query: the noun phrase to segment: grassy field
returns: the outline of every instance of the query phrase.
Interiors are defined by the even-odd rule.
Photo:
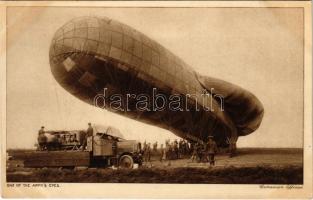
[[[76,182],[99,183],[190,183],[231,184],[302,184],[303,176],[302,167],[292,166],[287,168],[285,167],[271,167],[260,166],[256,167],[242,167],[244,168],[231,167],[211,169],[197,168],[171,168],[167,169],[145,168],[130,170],[97,169],[75,170],[43,169],[35,170],[29,174],[14,173],[8,174],[7,179],[8,182]]]

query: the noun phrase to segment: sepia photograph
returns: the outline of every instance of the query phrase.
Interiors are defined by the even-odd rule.
[[[211,191],[221,187],[244,189],[251,186],[265,197],[290,195],[289,197],[312,197],[312,121],[311,2],[304,1],[287,4],[254,2],[204,3],[139,3],[82,3],[58,2],[54,4],[35,3],[28,5],[16,3],[0,5],[5,14],[1,14],[1,22],[6,28],[1,37],[5,42],[1,47],[1,71],[3,76],[1,96],[2,121],[2,186],[7,197],[85,197],[88,193],[98,197],[208,198],[214,193],[218,197],[240,197],[239,192]],[[99,188],[111,188],[111,191],[91,189],[68,195],[70,188],[93,188],[94,183]],[[27,191],[23,194],[12,193],[15,190]],[[35,192],[51,190],[52,194]],[[247,197],[253,197],[251,192],[246,192]]]

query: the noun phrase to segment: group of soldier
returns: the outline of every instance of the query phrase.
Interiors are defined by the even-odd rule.
[[[177,140],[170,142],[170,140],[166,140],[165,143],[165,147],[162,143],[159,148],[158,146],[158,142],[156,142],[151,145],[151,143],[144,142],[142,146],[141,147],[141,143],[139,143],[139,147],[140,151],[143,155],[144,161],[150,161],[151,159],[151,154],[156,155],[156,154],[160,155],[160,161],[166,160],[170,160],[182,158],[184,156],[189,154],[190,150],[190,143],[185,140],[180,139],[179,143]]]
[[[208,162],[211,166],[215,166],[215,155],[218,151],[218,148],[213,136],[209,136],[207,142],[189,142],[185,140],[181,139],[179,141],[175,140],[171,142],[170,140],[165,140],[165,145],[161,144],[158,149],[158,143],[156,142],[152,144],[145,141],[141,148],[141,143],[139,143],[139,149],[143,155],[143,159],[146,163],[151,161],[151,155],[157,155],[157,156],[161,162],[168,160],[172,160],[184,158],[190,158],[191,162]],[[231,150],[228,151],[232,154]]]
[[[201,143],[199,142],[194,145],[191,157],[191,161],[194,162],[194,161],[201,162],[209,162],[211,167],[215,165],[215,155],[218,151],[217,145],[215,141],[213,140],[213,136],[209,136],[208,138],[208,142],[206,143]]]

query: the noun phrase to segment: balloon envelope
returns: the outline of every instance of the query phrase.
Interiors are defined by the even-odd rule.
[[[238,136],[243,136],[251,133],[257,129],[261,123],[264,111],[261,103],[252,93],[230,83],[214,78],[202,76],[196,72],[182,60],[152,39],[125,24],[103,17],[80,17],[72,20],[60,28],[55,34],[50,47],[50,64],[52,73],[59,84],[69,92],[78,98],[92,105],[98,106],[98,99],[103,100],[103,108],[136,120],[163,128],[171,131],[175,134],[188,140],[197,141],[206,141],[209,135],[212,135],[219,146],[226,146],[229,138],[237,140]],[[116,109],[118,101],[111,98],[120,95],[121,106]],[[171,109],[180,102],[179,110]],[[161,105],[165,105],[163,110],[154,110]],[[137,105],[146,105],[146,109],[139,109]],[[144,101],[143,94],[148,95],[148,100]],[[177,97],[183,97],[178,102]],[[162,101],[164,97],[166,102]]]

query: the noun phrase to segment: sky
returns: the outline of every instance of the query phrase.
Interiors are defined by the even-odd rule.
[[[193,69],[201,74],[221,79],[238,85],[250,91],[262,102],[265,112],[260,128],[248,136],[240,137],[237,143],[238,147],[302,147],[303,143],[303,16],[302,9],[294,8],[87,8],[53,7],[9,7],[7,16],[7,148],[33,148],[37,140],[37,132],[42,125],[51,130],[62,129],[86,129],[88,122],[113,126],[118,128],[127,139],[136,139],[142,141],[163,143],[167,139],[173,139],[178,138],[169,131],[133,120],[84,103],[60,87],[54,79],[50,70],[49,59],[49,49],[52,38],[57,29],[73,18],[83,16],[104,16],[117,20],[134,28],[155,40],[189,64]]]

